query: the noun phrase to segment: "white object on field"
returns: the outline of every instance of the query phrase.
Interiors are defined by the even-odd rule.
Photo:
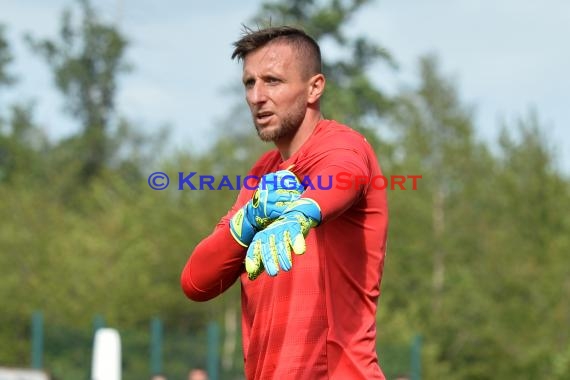
[[[91,377],[92,380],[121,380],[121,345],[120,336],[117,330],[112,328],[101,328],[96,331],[94,340]]]

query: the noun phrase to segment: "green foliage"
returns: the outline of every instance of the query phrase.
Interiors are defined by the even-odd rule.
[[[10,107],[10,117],[6,124],[5,132],[0,135],[0,183],[11,181],[20,176],[36,176],[41,175],[43,155],[48,147],[47,139],[41,130],[37,127],[32,119],[33,111],[33,106],[30,104],[26,105],[14,105]]]
[[[569,290],[559,286],[569,281],[564,257],[568,242],[568,218],[561,210],[570,206],[568,182],[554,169],[552,152],[542,134],[536,114],[519,122],[518,143],[505,132],[501,140],[502,153],[494,158],[485,145],[475,140],[470,111],[461,105],[452,84],[438,73],[436,59],[427,56],[420,63],[422,78],[419,88],[402,94],[393,113],[392,124],[396,132],[396,151],[389,166],[391,172],[405,171],[424,175],[418,192],[390,192],[391,221],[389,247],[381,306],[380,325],[389,330],[387,338],[422,330],[425,339],[424,364],[426,378],[467,379],[492,378],[563,378],[557,373],[568,373],[553,364],[565,362],[555,352],[563,352],[569,342],[567,334],[556,332],[564,323],[552,317],[554,309],[558,318],[568,318],[568,308],[562,301]],[[392,332],[394,321],[399,332]]]

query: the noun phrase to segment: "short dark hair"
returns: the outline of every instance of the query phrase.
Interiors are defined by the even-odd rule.
[[[310,75],[322,73],[322,65],[320,48],[316,41],[301,29],[289,26],[283,26],[271,27],[255,30],[244,26],[243,31],[243,36],[233,44],[235,48],[231,57],[233,59],[237,57],[240,60],[244,60],[249,53],[270,43],[281,42],[285,42],[292,45],[306,62],[306,66],[309,70]]]

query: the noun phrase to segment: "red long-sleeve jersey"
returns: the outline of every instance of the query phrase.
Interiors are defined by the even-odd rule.
[[[259,177],[270,172],[290,168],[307,185],[303,197],[313,198],[321,207],[322,223],[310,231],[306,239],[307,249],[305,254],[293,257],[293,266],[289,272],[280,271],[275,278],[263,273],[254,281],[248,279],[243,264],[246,250],[234,241],[229,230],[229,220],[252,196],[253,191],[243,187],[232,209],[221,219],[214,232],[196,247],[182,272],[181,281],[184,292],[192,300],[203,301],[219,295],[239,278],[241,283],[243,348],[247,379],[336,379],[340,380],[371,379],[384,379],[376,354],[376,312],[385,255],[388,220],[386,193],[381,187],[373,185],[371,179],[382,174],[373,150],[362,136],[350,128],[329,120],[323,120],[318,124],[310,137],[296,153],[284,162],[276,149],[262,156],[248,174]]]

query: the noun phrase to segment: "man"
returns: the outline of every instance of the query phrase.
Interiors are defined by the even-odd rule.
[[[267,181],[275,184],[263,193],[243,188],[231,210],[221,219],[214,232],[197,245],[182,272],[181,281],[184,292],[191,300],[204,301],[218,296],[239,278],[242,286],[242,327],[246,379],[384,379],[376,354],[376,311],[385,254],[388,217],[385,191],[371,185],[370,178],[381,174],[374,151],[362,136],[348,127],[324,118],[320,111],[320,100],[325,88],[325,78],[321,71],[320,49],[316,42],[301,30],[289,27],[272,27],[256,31],[248,30],[236,44],[233,56],[243,61],[243,81],[248,105],[260,140],[273,142],[277,148],[263,155],[251,169],[248,175],[283,179],[291,172],[303,183],[305,190],[281,185],[283,181]],[[266,200],[264,210],[271,209],[272,215],[254,215],[261,193]],[[281,202],[271,201],[284,188],[291,190]],[[343,187],[334,182],[342,176]]]

